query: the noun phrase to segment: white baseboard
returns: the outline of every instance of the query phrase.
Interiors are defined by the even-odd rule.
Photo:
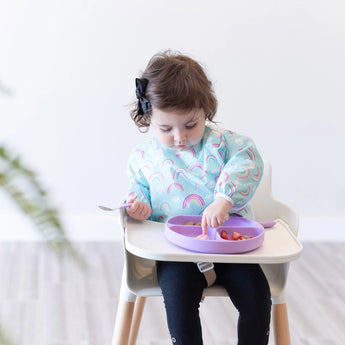
[[[107,213],[103,212],[99,214],[73,214],[62,216],[63,223],[69,238],[74,241],[117,241],[121,240],[122,236],[118,213]],[[345,241],[345,217],[341,218],[321,218],[301,217],[298,237],[302,241]],[[38,241],[43,239],[37,231],[28,218],[18,213],[0,213],[0,241]]]

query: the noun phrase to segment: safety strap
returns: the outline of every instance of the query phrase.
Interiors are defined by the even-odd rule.
[[[216,278],[216,274],[215,272],[213,263],[209,262],[198,262],[196,263],[200,272],[203,273],[207,282],[207,286],[209,287],[213,285],[215,282]]]

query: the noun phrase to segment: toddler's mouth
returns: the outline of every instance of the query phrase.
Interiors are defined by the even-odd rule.
[[[186,151],[192,148],[191,147],[190,145],[176,145],[174,146],[175,150],[180,151]]]

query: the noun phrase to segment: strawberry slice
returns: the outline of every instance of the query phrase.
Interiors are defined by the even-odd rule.
[[[233,232],[229,239],[232,240],[240,240],[242,239],[242,235],[237,232]]]
[[[224,230],[222,230],[220,235],[222,239],[228,240],[228,236],[226,231]]]

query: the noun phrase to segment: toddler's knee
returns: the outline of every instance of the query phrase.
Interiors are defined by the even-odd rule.
[[[272,304],[271,297],[270,293],[254,293],[252,294],[246,298],[242,298],[242,299],[238,306],[239,312],[250,313],[248,314],[257,315],[268,315],[271,311],[271,306]]]

